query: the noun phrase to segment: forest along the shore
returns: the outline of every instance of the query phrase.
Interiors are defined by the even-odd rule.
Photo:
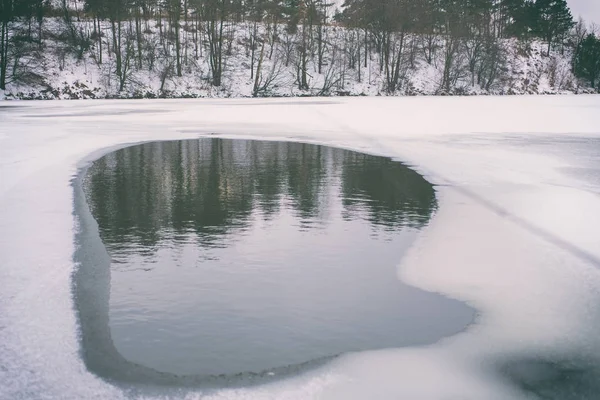
[[[4,0],[0,4],[0,98],[43,99],[270,96],[387,95],[441,95],[556,93],[595,93],[600,83],[600,31],[582,20],[575,22],[565,0],[347,0],[342,3],[312,0]]]

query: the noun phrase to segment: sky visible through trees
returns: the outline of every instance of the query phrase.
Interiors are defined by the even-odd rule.
[[[600,25],[600,1],[594,0],[568,0],[568,4],[572,11],[574,16],[576,19],[580,17],[592,23]]]

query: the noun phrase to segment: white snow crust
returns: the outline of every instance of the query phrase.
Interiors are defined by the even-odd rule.
[[[493,364],[525,357],[563,358],[586,357],[600,365],[600,170],[600,96],[524,97],[285,99],[95,101],[3,103],[0,114],[0,399],[118,399],[122,398],[245,399],[511,399],[531,398],[499,374]],[[399,279],[418,287],[464,301],[479,311],[476,321],[464,332],[427,347],[382,350],[345,355],[322,367],[275,383],[239,389],[187,389],[115,386],[88,372],[80,355],[77,320],[72,297],[72,282],[75,223],[71,182],[80,167],[116,148],[147,141],[209,136],[300,141],[328,145],[394,157],[411,165],[437,186],[439,210],[398,268]]]

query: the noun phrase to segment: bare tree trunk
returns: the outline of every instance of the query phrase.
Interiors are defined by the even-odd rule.
[[[257,97],[259,88],[261,70],[264,54],[264,52],[265,42],[263,41],[256,71],[254,84],[253,91],[253,97]]]
[[[218,70],[219,82],[219,86],[221,85],[223,66],[222,68],[223,54],[223,40],[224,34],[223,36],[224,24],[224,16],[222,16],[220,22],[219,37],[218,35],[219,41],[219,49],[217,62]]]
[[[403,54],[405,36],[404,32],[399,33],[400,36],[398,46],[393,38],[393,33],[388,32],[383,35],[384,40],[382,43],[382,47],[384,58],[387,90],[389,94],[396,91],[399,82],[401,65],[401,61]]]
[[[163,30],[163,23],[161,9],[159,6],[156,11],[157,20],[157,24],[159,28],[159,39],[161,44],[162,44],[164,39]]]
[[[113,44],[113,51],[115,54],[116,70],[116,74],[120,81],[122,77],[122,60],[121,37],[121,20],[117,17],[118,21],[115,21],[115,19],[111,19],[111,23]]]
[[[321,74],[322,72],[323,61],[324,55],[323,34],[323,25],[319,20],[319,24],[317,28],[317,40],[318,50],[317,48],[318,55],[318,73]]]
[[[9,45],[8,26],[8,12],[3,17],[1,28],[0,43],[0,89],[5,90],[6,88],[6,80],[8,60],[8,49]]]
[[[102,31],[100,19],[99,17],[96,17],[98,28],[98,34],[97,32],[98,37],[99,55],[99,64],[102,64]]]
[[[224,22],[222,18],[217,22],[214,17],[212,20],[208,22],[209,60],[212,74],[212,84],[215,86],[221,86],[222,70],[223,46],[223,38]]]
[[[175,36],[176,58],[176,64],[177,76],[182,77],[181,54],[180,26],[181,8],[181,4],[180,0],[175,0],[175,5],[176,3],[175,9],[172,13],[174,30],[175,30]]]
[[[400,41],[398,50],[396,54],[396,60],[392,83],[393,85],[394,91],[398,89],[398,87],[400,80],[400,74],[402,57],[403,57],[405,37],[405,33],[401,31],[400,36]]]
[[[365,28],[364,35],[364,44],[365,48],[364,61],[364,68],[367,68],[368,50],[368,32]]]
[[[250,43],[251,51],[251,75],[250,79],[252,80],[254,77],[255,52],[256,45],[257,27],[257,23],[256,18],[253,23],[253,26],[252,30]],[[263,47],[264,49],[264,45],[263,43]]]
[[[308,51],[307,47],[308,45],[307,41],[306,24],[305,20],[302,27],[302,39],[300,67],[300,75],[299,90],[308,90],[307,69],[307,62],[308,56],[307,51]]]
[[[442,80],[442,87],[448,92],[450,91],[450,87],[452,83],[451,74],[454,66],[457,49],[459,43],[458,39],[448,34],[446,41],[445,56],[444,68]]]
[[[188,39],[190,28],[189,30],[188,21],[188,0],[184,0],[184,7],[183,11],[184,19],[184,42],[185,46],[184,49],[184,58],[183,63],[184,65],[188,65]]]
[[[357,47],[358,45],[357,54],[358,58],[357,62],[358,70],[358,83],[361,83],[361,45],[360,34],[360,30],[357,30]]]
[[[119,77],[119,92],[123,91],[126,82],[130,72],[131,66],[131,60],[134,56],[134,35],[133,30],[131,26],[131,21],[130,19],[125,41],[125,47],[124,60],[121,55],[122,60],[121,69]]]
[[[271,38],[271,42],[270,44],[271,46],[268,58],[271,60],[273,55],[273,52],[275,47],[275,43],[277,39],[277,18],[275,15],[273,18],[273,26]]]
[[[136,31],[137,51],[138,55],[137,59],[138,63],[138,69],[142,69],[142,45],[141,26],[140,9],[136,5],[135,22]]]

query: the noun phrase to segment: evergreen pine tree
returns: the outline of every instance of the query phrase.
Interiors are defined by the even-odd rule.
[[[536,0],[534,5],[535,15],[535,21],[533,27],[534,33],[548,43],[547,55],[549,55],[553,44],[561,42],[574,25],[573,17],[565,0]]]
[[[589,81],[592,88],[598,88],[600,85],[600,61],[600,39],[593,34],[588,34],[582,42],[579,49],[575,52],[573,63],[573,71],[576,76]]]
[[[533,0],[503,0],[504,13],[506,13],[505,20],[505,24],[502,37],[515,37],[527,40],[529,39],[536,24],[536,14]]]

